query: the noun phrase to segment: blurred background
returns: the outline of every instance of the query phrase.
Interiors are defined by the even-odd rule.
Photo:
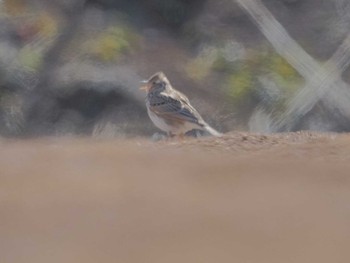
[[[0,135],[5,136],[29,137],[47,135],[91,135],[99,137],[126,137],[152,134],[157,130],[149,120],[144,105],[144,95],[139,89],[139,81],[160,70],[165,72],[175,88],[187,94],[192,103],[209,123],[220,131],[245,130],[261,132],[293,131],[302,129],[341,132],[350,130],[349,52],[350,2],[346,0],[266,0],[262,1],[198,0],[127,0],[0,0]]]

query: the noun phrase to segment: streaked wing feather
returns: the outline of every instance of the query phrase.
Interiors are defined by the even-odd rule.
[[[179,98],[173,98],[167,95],[163,95],[159,96],[155,96],[150,99],[150,109],[155,113],[159,115],[167,118],[174,119],[182,121],[186,121],[194,123],[201,125],[202,119],[198,112],[186,101]]]

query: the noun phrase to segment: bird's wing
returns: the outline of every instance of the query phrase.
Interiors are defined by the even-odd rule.
[[[187,97],[181,93],[177,92],[172,92],[162,93],[157,96],[152,97],[150,100],[150,110],[160,116],[171,119],[181,121],[186,121],[191,122],[197,124],[201,126],[203,121],[202,118],[196,110],[191,106]]]

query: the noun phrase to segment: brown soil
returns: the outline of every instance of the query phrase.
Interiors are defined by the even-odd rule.
[[[230,133],[221,138],[179,139],[157,142],[141,139],[127,141],[55,138],[22,141],[0,140],[0,262],[23,263],[118,262],[125,263],[220,262],[279,263],[283,262],[308,263],[350,262],[350,135],[303,133],[264,135],[242,133]]]

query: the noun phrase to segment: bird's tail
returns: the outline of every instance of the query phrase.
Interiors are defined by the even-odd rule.
[[[209,133],[213,136],[219,137],[223,135],[223,134],[217,131],[213,128],[211,127],[207,124],[206,123],[203,127],[203,129]]]

